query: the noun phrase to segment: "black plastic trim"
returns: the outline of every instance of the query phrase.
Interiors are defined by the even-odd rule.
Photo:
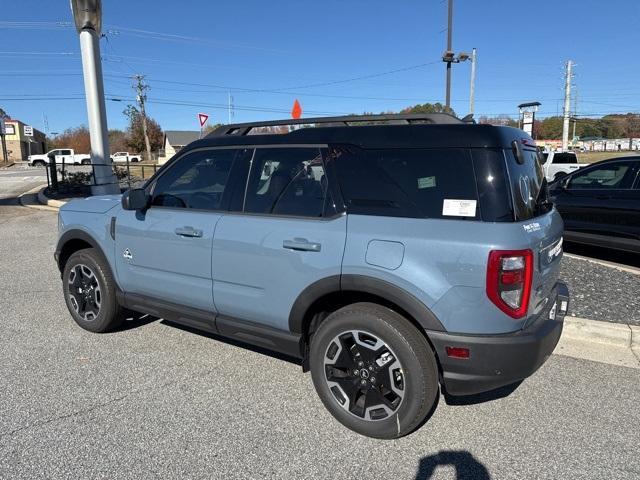
[[[341,291],[353,291],[373,294],[389,301],[397,305],[414,318],[425,330],[434,331],[444,331],[446,330],[442,324],[426,305],[411,294],[391,283],[384,280],[362,275],[344,274],[341,278]]]
[[[326,295],[340,291],[340,275],[336,275],[327,277],[313,283],[304,289],[298,296],[291,309],[289,317],[289,328],[291,332],[298,334],[302,334],[304,327],[304,323],[305,315],[309,307],[318,299]]]
[[[215,316],[213,312],[194,308],[165,301],[138,294],[126,293],[119,295],[121,305],[132,310],[148,314],[211,333],[218,333],[215,324]]]
[[[81,240],[86,242],[99,252],[106,261],[107,258],[99,243],[90,235],[83,230],[77,229],[71,229],[64,233],[58,240],[54,254],[54,257],[60,271],[62,271],[62,266],[60,263],[61,258],[60,257],[62,251],[68,242],[74,240]]]
[[[327,277],[312,284],[303,290],[294,303],[289,316],[289,327],[292,332],[300,334],[304,331],[305,314],[310,306],[320,298],[331,293],[354,292],[378,296],[396,305],[413,317],[425,330],[445,331],[444,327],[431,311],[419,299],[402,289],[389,282],[364,275],[345,274],[341,276],[336,275]]]
[[[301,335],[239,319],[218,315],[213,312],[173,303],[143,295],[118,292],[118,300],[121,305],[132,310],[152,315],[175,323],[267,349],[296,358],[302,358],[301,343]]]
[[[301,335],[238,319],[219,315],[215,319],[218,333],[223,336],[247,343],[279,352],[299,359],[302,358],[301,341]]]

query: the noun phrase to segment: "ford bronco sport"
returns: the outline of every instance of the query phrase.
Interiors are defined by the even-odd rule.
[[[517,129],[474,124],[444,114],[341,117],[227,125],[182,149],[140,189],[132,189],[119,196],[100,196],[69,202],[59,212],[59,241],[54,255],[62,275],[64,298],[73,319],[84,329],[101,333],[118,327],[127,308],[299,358],[325,406],[337,420],[358,433],[379,438],[395,438],[408,434],[425,422],[441,391],[454,396],[484,392],[521,381],[542,366],[558,342],[569,301],[567,286],[558,281],[562,251],[563,220],[547,199],[546,183],[532,138]]]

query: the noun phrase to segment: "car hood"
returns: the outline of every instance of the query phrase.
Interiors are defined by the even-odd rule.
[[[121,194],[111,195],[93,196],[81,199],[75,199],[68,202],[60,209],[66,211],[97,213],[105,213],[121,203]]]

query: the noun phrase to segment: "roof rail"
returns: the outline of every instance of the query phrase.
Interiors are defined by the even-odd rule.
[[[428,114],[390,114],[368,115],[354,115],[331,117],[322,117],[298,119],[289,119],[270,121],[264,121],[223,125],[211,132],[206,136],[213,136],[236,135],[241,136],[249,134],[254,129],[268,127],[285,127],[293,125],[303,125],[308,126],[321,124],[323,126],[355,126],[372,123],[401,124],[423,123],[432,124],[451,124],[474,123],[466,117],[462,120],[452,115],[445,113],[430,113]]]

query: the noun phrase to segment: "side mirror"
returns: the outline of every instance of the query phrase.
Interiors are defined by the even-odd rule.
[[[123,193],[121,200],[122,208],[125,210],[145,210],[149,205],[149,197],[143,188],[136,189],[131,189]]]

